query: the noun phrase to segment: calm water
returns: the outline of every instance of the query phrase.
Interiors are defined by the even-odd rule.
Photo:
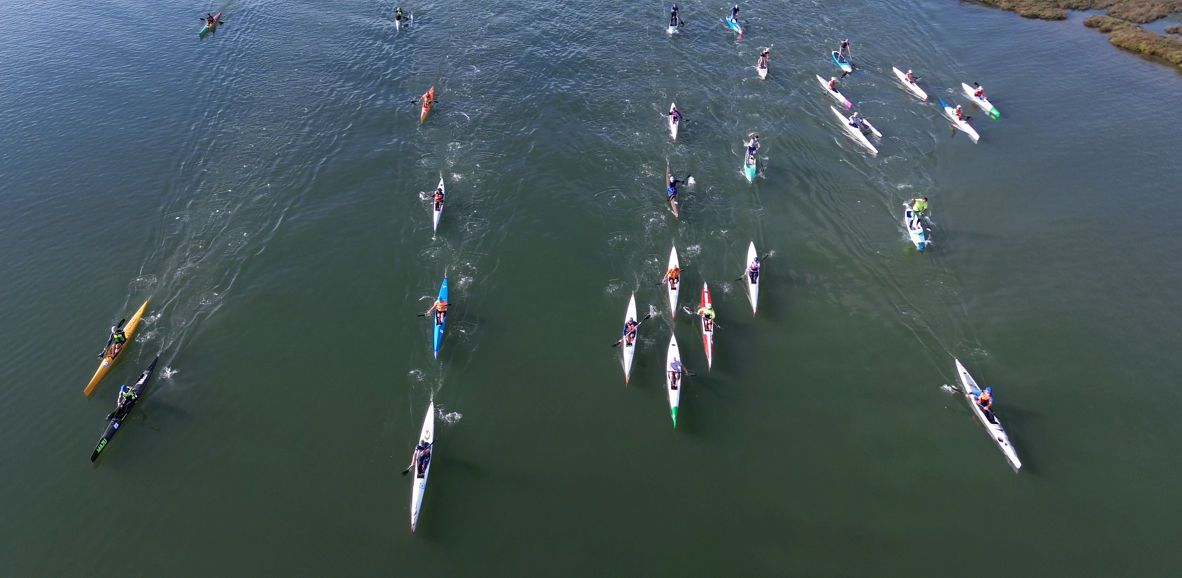
[[[0,247],[8,341],[0,466],[0,562],[4,576],[323,575],[805,576],[1170,575],[1178,568],[1179,390],[1182,276],[1181,76],[1109,46],[1103,34],[945,1],[764,4],[743,7],[749,30],[739,44],[721,26],[722,8],[684,1],[682,35],[664,34],[667,6],[649,1],[626,12],[602,3],[407,4],[415,25],[396,33],[390,3],[228,2],[224,28],[198,42],[200,5],[119,2],[104,6],[32,3],[0,39]],[[886,135],[872,159],[841,133],[812,75],[834,72],[825,54],[846,35],[862,68],[841,87]],[[950,134],[934,105],[919,103],[896,84],[889,66],[915,68],[929,94],[960,103],[958,82],[981,80],[1003,113],[998,123],[979,118],[980,144]],[[682,256],[685,304],[709,281],[719,315],[714,368],[708,374],[694,325],[682,315],[670,321],[658,280],[672,242]],[[1015,476],[947,384],[956,383],[952,355],[998,392],[998,408],[1027,467]],[[409,479],[401,476],[430,398],[440,406],[435,462],[417,537],[407,534]],[[132,380],[158,351],[166,368],[97,468],[87,461],[120,382]],[[133,346],[89,400],[80,395],[108,326],[150,296],[153,306]],[[631,386],[624,387],[615,340],[629,293],[657,316],[643,326]],[[899,225],[902,201],[927,192],[937,224],[932,252],[916,255]],[[670,426],[662,372],[666,342],[675,328],[689,368],[676,432]],[[455,303],[440,362],[431,358],[429,322],[418,318],[446,273]],[[752,319],[738,278],[749,240],[768,253],[759,316]],[[680,223],[663,208],[664,162],[698,181],[684,191]],[[428,205],[418,196],[443,174],[450,194],[439,236],[432,238]],[[739,176],[742,137],[760,132],[763,175],[751,186]],[[674,145],[660,115],[675,99],[688,120]],[[422,127],[411,101],[433,83],[440,102]],[[773,45],[770,78],[755,79],[757,47]]]

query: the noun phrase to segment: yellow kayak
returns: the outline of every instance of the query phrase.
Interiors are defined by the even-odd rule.
[[[124,352],[131,343],[135,332],[148,305],[148,299],[141,306],[133,315],[123,327],[123,331],[128,340],[115,356],[110,356],[111,347],[108,347],[104,352],[102,361],[93,376],[84,389],[84,395],[90,396],[101,379],[105,376],[112,366],[117,358]]]

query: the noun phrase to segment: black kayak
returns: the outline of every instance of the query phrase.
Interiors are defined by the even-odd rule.
[[[97,444],[90,458],[90,462],[95,462],[101,453],[115,436],[142,396],[154,371],[159,358],[158,355],[143,372],[139,378],[131,387],[135,395],[122,406],[117,406],[115,411],[108,417],[109,423]],[[120,387],[120,396],[123,391]]]

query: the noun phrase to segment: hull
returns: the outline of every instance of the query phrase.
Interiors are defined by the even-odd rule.
[[[841,57],[837,51],[831,51],[831,57],[834,64],[836,66],[845,72],[849,73],[853,71],[852,64],[842,57]]]
[[[433,350],[436,360],[441,349],[446,323],[446,319],[449,314],[445,312],[442,321],[438,321],[436,316],[432,314],[434,326],[433,339]],[[438,293],[437,300],[444,301],[448,301],[448,282],[446,276],[442,282]]]
[[[744,280],[747,287],[747,291],[752,310],[754,316],[757,311],[759,292],[759,276],[755,282],[753,282],[750,275],[746,273],[747,269],[757,256],[756,246],[751,241],[748,248],[745,268],[744,269]]]
[[[676,363],[680,367],[680,359],[678,347],[675,335],[671,335],[670,342],[667,353],[667,362],[665,366],[666,380],[666,385],[673,427],[676,428],[678,415],[679,401],[683,376],[669,369]]]
[[[118,432],[124,422],[138,403],[140,398],[144,393],[157,365],[159,357],[157,356],[144,371],[132,387],[136,397],[126,403],[123,408],[117,408],[109,422],[91,455],[90,461],[94,463]]]
[[[670,116],[667,117],[668,121],[669,131],[673,140],[676,141],[679,129],[680,122],[675,121],[672,115],[677,109],[675,103],[671,103],[669,111]]]
[[[625,383],[628,384],[630,377],[630,372],[636,348],[636,342],[629,344],[626,339],[622,342],[623,354],[623,364]],[[630,298],[624,319],[625,326],[630,318],[639,321],[636,316],[636,304],[634,292]],[[622,338],[626,336],[626,332],[622,332]]]
[[[909,238],[919,252],[924,252],[930,242],[928,238],[927,233],[921,221],[919,229],[913,229],[910,224],[914,215],[914,211],[908,207],[904,214],[904,227],[907,229]]]
[[[429,406],[421,432],[419,441],[432,445],[432,457],[427,460],[425,466],[420,468],[417,459],[412,464],[415,476],[412,488],[410,522],[410,529],[411,533],[415,532],[425,493],[434,452],[433,444],[434,440],[434,418],[435,414],[433,402]]]
[[[915,83],[909,82],[906,77],[906,73],[895,67],[891,67],[894,73],[904,87],[911,93],[921,100],[925,101],[928,99],[928,95]]]
[[[873,155],[877,155],[878,151],[861,130],[850,125],[847,118],[839,111],[834,107],[831,106],[831,109],[846,133],[850,135],[856,141],[868,150]]]
[[[220,21],[221,12],[217,12],[219,13],[214,14],[214,25],[212,28],[207,24],[203,24],[203,25],[199,32],[199,37],[202,38],[207,34],[215,30]]]
[[[109,371],[117,359],[121,358],[133,341],[135,332],[146,310],[148,303],[147,299],[128,321],[123,328],[127,340],[120,352],[115,358],[104,356],[98,368],[84,389],[84,395],[90,396],[97,385]]]
[[[432,200],[432,210],[433,232],[437,231],[438,227],[440,223],[443,209],[446,202],[445,183],[441,174],[437,189],[444,193],[444,200],[437,205]]]
[[[956,358],[955,364],[963,389],[964,395],[970,406],[973,413],[984,427],[987,433],[1005,456],[1011,468],[1016,472],[1020,470],[1022,464],[1009,440],[1008,435],[1000,422],[996,417],[991,421],[976,403],[973,394],[981,391],[979,387],[973,378]]]
[[[992,105],[987,98],[979,98],[974,95],[974,88],[966,83],[962,83],[962,88],[967,97],[986,113],[991,119],[996,120],[1000,118],[1000,113],[996,107]]]
[[[944,115],[951,121],[954,127],[968,135],[972,142],[977,143],[979,140],[979,135],[975,129],[966,122],[963,121],[956,118],[954,109],[944,104],[943,109]]]
[[[677,306],[680,284],[680,276],[676,282],[666,282],[666,286],[671,312],[671,320],[675,317],[677,310]],[[679,262],[675,246],[673,246],[671,251],[667,269],[679,268]]]
[[[713,322],[709,320],[704,316],[699,316],[699,324],[701,331],[704,350],[708,365],[708,369],[712,368],[713,344],[713,339],[714,329]],[[703,282],[703,286],[700,297],[700,307],[704,307],[712,304],[711,298],[707,284]]]
[[[847,99],[843,94],[836,90],[830,89],[826,80],[819,75],[816,75],[817,80],[821,85],[824,91],[837,101],[843,105],[847,110],[852,108],[852,102]]]
[[[435,92],[435,88],[433,85],[421,96],[421,101],[420,124],[424,123],[427,117],[429,112],[433,105]]]

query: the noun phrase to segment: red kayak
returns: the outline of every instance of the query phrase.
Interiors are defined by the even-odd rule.
[[[714,321],[705,315],[699,314],[699,321],[701,329],[703,346],[708,365],[708,369],[712,367]],[[712,302],[707,284],[704,281],[700,299],[700,308],[706,308],[712,310]]]

